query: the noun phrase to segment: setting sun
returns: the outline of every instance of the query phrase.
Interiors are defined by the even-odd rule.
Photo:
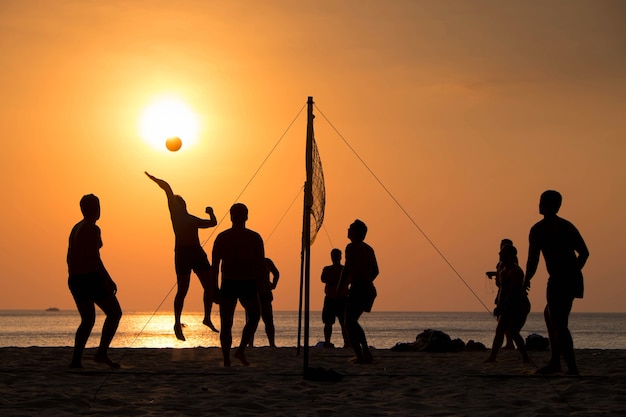
[[[141,135],[145,141],[151,144],[156,148],[165,150],[167,138],[177,137],[181,139],[185,147],[192,145],[196,142],[199,128],[198,118],[192,109],[180,100],[173,98],[163,98],[154,102],[148,107],[144,111],[141,118],[140,125]]]

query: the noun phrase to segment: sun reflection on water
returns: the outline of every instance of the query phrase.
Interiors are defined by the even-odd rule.
[[[219,333],[214,332],[202,323],[203,317],[202,313],[193,313],[187,314],[183,313],[182,320],[184,326],[183,331],[187,341],[180,341],[175,337],[173,329],[174,321],[173,313],[160,313],[156,314],[146,313],[135,313],[123,317],[114,340],[111,346],[141,347],[152,348],[170,348],[193,347],[219,347]],[[235,328],[243,324],[243,314],[235,317]],[[212,320],[219,329],[219,314],[212,314]],[[233,343],[236,343],[236,332],[233,331]]]

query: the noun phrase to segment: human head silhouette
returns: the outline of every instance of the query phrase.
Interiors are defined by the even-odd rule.
[[[367,227],[365,223],[360,220],[356,219],[350,226],[348,230],[348,237],[352,240],[358,241],[362,241],[365,239],[367,232]]]
[[[342,253],[340,249],[336,248],[333,248],[330,253],[331,259],[334,264],[338,263],[341,261]]]
[[[97,220],[100,216],[100,207],[99,198],[93,194],[89,194],[83,196],[80,201],[80,206],[82,214],[86,218]]]
[[[231,220],[233,224],[237,223],[238,224],[245,223],[248,218],[248,208],[242,203],[236,203],[231,206],[230,212]]]
[[[513,244],[512,240],[507,238],[503,238],[500,243],[500,246],[501,248],[506,245],[513,245]]]
[[[557,191],[553,190],[547,190],[542,193],[540,199],[539,210],[540,214],[544,215],[556,215],[560,208],[562,202],[562,198],[561,194]]]
[[[500,256],[500,260],[504,262],[513,262],[516,258],[517,254],[517,250],[514,245],[508,244],[507,244],[502,246],[499,253]]]

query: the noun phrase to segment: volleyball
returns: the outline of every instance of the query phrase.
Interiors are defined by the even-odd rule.
[[[182,146],[182,141],[179,137],[175,136],[167,139],[165,144],[168,150],[174,152],[178,151]]]

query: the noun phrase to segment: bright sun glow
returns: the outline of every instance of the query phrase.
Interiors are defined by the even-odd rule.
[[[166,150],[165,144],[167,139],[174,136],[181,138],[183,149],[192,145],[197,141],[199,126],[198,118],[195,113],[184,103],[178,99],[170,98],[164,98],[156,101],[146,108],[141,118],[140,125],[141,135],[145,141],[149,143],[158,149]]]

